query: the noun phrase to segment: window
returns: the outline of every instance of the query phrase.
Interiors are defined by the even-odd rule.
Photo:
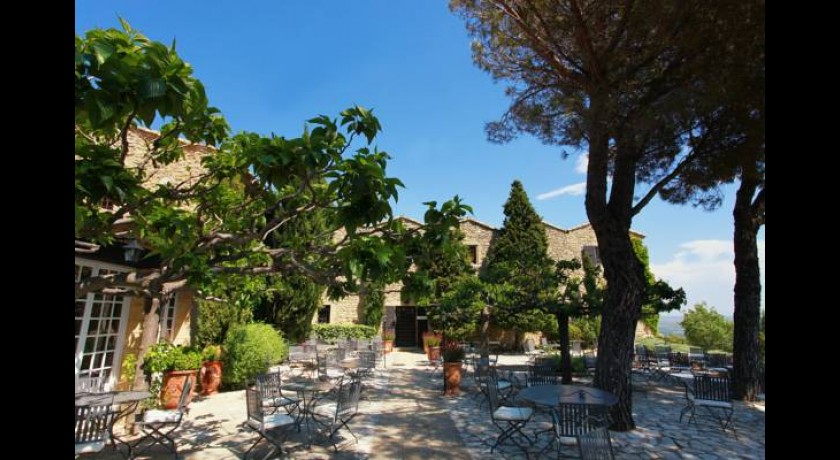
[[[99,379],[109,389],[118,376],[123,340],[128,313],[129,298],[121,294],[90,293],[75,300],[75,373],[78,385],[79,379]],[[76,281],[95,276],[117,273],[123,269],[109,265],[76,259],[75,270]]]
[[[177,294],[170,296],[166,304],[161,307],[159,328],[158,341],[165,341],[171,343],[174,339],[174,324]]]
[[[470,263],[474,264],[478,264],[478,254],[477,245],[469,245],[467,246],[468,250],[468,256]]]
[[[601,265],[601,264],[598,252],[598,247],[593,245],[587,245],[582,247],[582,258],[584,256],[588,258],[593,265],[597,266]]]
[[[331,305],[325,305],[318,311],[318,315],[317,322],[320,324],[330,324],[330,317]]]

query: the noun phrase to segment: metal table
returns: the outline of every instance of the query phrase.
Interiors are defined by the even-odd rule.
[[[307,434],[307,446],[312,445],[312,434],[310,424],[310,420],[314,421],[314,408],[318,400],[315,396],[319,393],[328,392],[334,388],[334,384],[328,381],[324,381],[308,379],[291,379],[282,382],[282,388],[296,392],[300,398],[302,403],[301,413],[302,421],[306,424]]]

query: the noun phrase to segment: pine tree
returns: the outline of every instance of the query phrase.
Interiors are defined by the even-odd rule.
[[[513,288],[507,299],[496,306],[493,315],[493,321],[497,326],[514,330],[517,334],[526,331],[532,331],[538,325],[544,324],[546,296],[550,294],[553,282],[553,263],[548,254],[548,242],[542,219],[536,212],[530,202],[521,182],[517,180],[512,183],[510,195],[504,206],[505,218],[501,229],[489,248],[485,271],[480,275],[483,281],[495,284],[509,284]]]

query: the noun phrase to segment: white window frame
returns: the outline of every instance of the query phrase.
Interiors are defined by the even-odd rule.
[[[132,297],[127,295],[123,295],[121,314],[119,319],[120,323],[117,334],[110,374],[108,378],[104,383],[104,388],[109,391],[119,379],[121,370],[126,331]],[[89,293],[84,297],[85,305],[82,322],[79,333],[79,340],[75,352],[75,376],[77,383],[81,370],[82,358],[85,343],[88,337],[92,309],[95,293]],[[132,271],[132,268],[124,266],[75,257],[75,265],[91,267],[92,271],[91,276],[95,276],[102,269],[124,272]],[[79,297],[74,301],[81,301]]]
[[[175,336],[175,319],[177,318],[178,306],[178,294],[176,293],[170,296],[168,302],[161,306],[159,316],[158,342],[163,341],[170,343],[173,343]],[[171,320],[171,327],[167,327],[167,322]]]

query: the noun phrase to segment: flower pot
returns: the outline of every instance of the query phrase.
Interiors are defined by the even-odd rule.
[[[384,352],[387,353],[391,353],[393,349],[393,340],[383,340],[383,344]]]
[[[445,389],[445,394],[449,396],[456,396],[460,394],[461,370],[462,366],[462,362],[445,362],[444,365]]]
[[[427,356],[429,361],[431,362],[439,360],[441,356],[441,350],[439,346],[429,346],[428,349]]]
[[[160,397],[163,409],[177,409],[183,388],[186,383],[187,379],[191,379],[194,389],[197,378],[198,370],[189,370],[185,371],[166,371],[164,374]],[[188,404],[192,398],[192,390],[188,398]]]
[[[206,396],[214,394],[218,392],[218,389],[221,383],[222,371],[222,362],[217,360],[204,362],[200,372],[201,380],[201,389],[202,387],[201,395]]]

